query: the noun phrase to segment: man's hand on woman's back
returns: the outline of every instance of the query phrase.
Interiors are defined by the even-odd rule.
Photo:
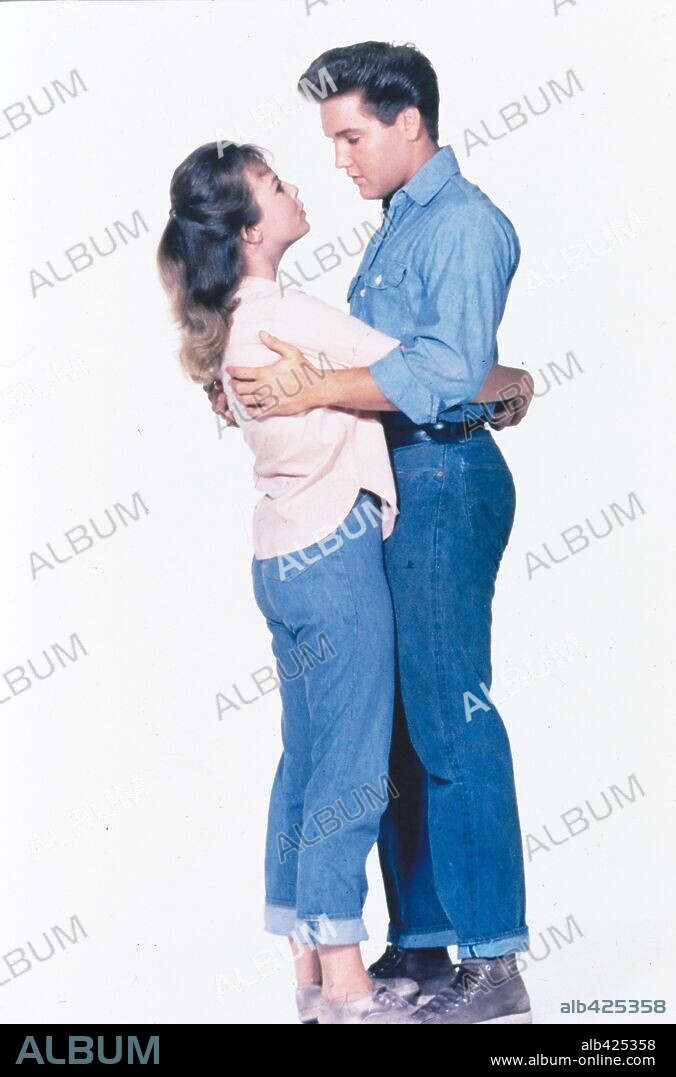
[[[226,420],[226,425],[233,426],[237,425],[232,412],[229,410],[227,398],[220,379],[215,379],[209,384],[202,387],[207,394],[213,411],[217,414],[223,415]]]

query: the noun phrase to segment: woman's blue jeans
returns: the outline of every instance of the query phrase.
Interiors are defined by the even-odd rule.
[[[282,751],[271,790],[265,856],[265,930],[277,934],[295,934],[299,942],[350,944],[369,938],[361,915],[367,893],[366,860],[378,837],[381,818],[390,798],[398,795],[387,775],[394,709],[394,624],[392,602],[384,568],[379,498],[362,490],[349,514],[329,537],[289,555],[252,560],[255,599],[271,631],[282,700]]]

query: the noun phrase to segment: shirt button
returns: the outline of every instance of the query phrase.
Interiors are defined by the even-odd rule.
[[[366,289],[364,288],[362,288],[359,293],[361,297],[364,297],[366,294]]]
[[[377,285],[379,285],[382,281],[382,275],[379,274],[375,279],[374,283]]]

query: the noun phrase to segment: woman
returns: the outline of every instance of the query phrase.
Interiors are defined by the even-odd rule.
[[[271,415],[254,421],[238,408],[233,395],[229,404],[255,456],[256,485],[264,495],[254,510],[252,571],[255,599],[269,627],[280,676],[283,746],[270,797],[265,858],[265,930],[289,936],[296,963],[298,1008],[302,1020],[323,1023],[410,1023],[413,1007],[405,1000],[417,992],[414,981],[379,983],[366,973],[358,943],[368,937],[361,915],[367,891],[365,866],[385,805],[394,693],[394,631],[391,599],[384,571],[382,544],[393,530],[398,501],[384,433],[377,415],[336,408],[314,409],[289,418]],[[228,363],[267,364],[270,354],[258,338],[259,329],[298,343],[308,360],[306,376],[325,377],[327,365],[367,365],[389,352],[399,342],[301,292],[280,295],[276,273],[285,250],[310,230],[297,188],[278,179],[255,146],[229,144],[219,156],[215,142],[196,149],[177,169],[171,181],[171,212],[158,249],[158,266],[182,330],[181,363],[191,378],[208,388],[219,376],[227,384]],[[300,653],[308,662],[292,676],[283,674]]]

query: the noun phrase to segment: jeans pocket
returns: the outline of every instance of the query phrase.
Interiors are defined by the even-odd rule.
[[[393,461],[395,476],[401,474],[419,474],[427,472],[432,477],[440,477],[440,469],[443,469],[443,451],[438,451],[443,447],[437,446],[433,447],[424,442],[396,447],[393,451]]]
[[[260,561],[260,573],[266,579],[281,583],[290,582],[296,579],[322,560],[324,555],[319,543],[314,543],[308,546],[290,552],[277,555]]]
[[[462,461],[461,468],[466,512],[472,533],[478,541],[492,548],[501,556],[510,537],[515,515],[516,499],[514,482],[509,468],[500,458],[490,461]]]

